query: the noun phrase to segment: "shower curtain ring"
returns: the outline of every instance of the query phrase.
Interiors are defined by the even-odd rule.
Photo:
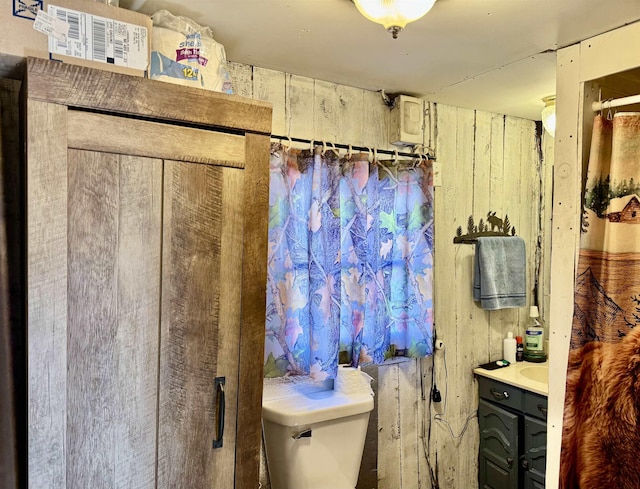
[[[347,156],[347,160],[348,159],[350,160],[352,156],[352,146],[350,143],[348,146]]]

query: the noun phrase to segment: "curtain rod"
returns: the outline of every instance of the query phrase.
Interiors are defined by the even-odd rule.
[[[435,160],[435,157],[427,153],[411,153],[391,150],[387,150],[367,147],[333,143],[317,140],[313,140],[277,135],[271,135],[271,138],[283,141],[288,141],[300,143],[319,145],[326,145],[328,149],[341,149],[374,153],[395,156],[400,156],[414,158],[426,158],[430,160]]]
[[[636,104],[640,103],[640,95],[634,95],[630,96],[624,97],[617,99],[612,99],[601,101],[597,101],[592,103],[592,110],[595,112],[606,109],[628,105]]]

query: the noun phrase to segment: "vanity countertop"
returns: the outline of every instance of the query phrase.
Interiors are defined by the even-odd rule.
[[[548,371],[548,361],[543,363],[524,362],[517,362],[506,367],[493,370],[488,370],[481,368],[475,368],[473,372],[478,375],[492,379],[542,395],[548,396],[548,379],[545,381],[535,380],[535,378],[540,376],[540,372],[535,372],[535,367],[545,367]],[[525,371],[525,369],[534,367],[534,370]]]

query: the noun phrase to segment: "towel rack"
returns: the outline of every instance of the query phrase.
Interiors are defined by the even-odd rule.
[[[500,236],[507,237],[516,236],[516,229],[511,224],[506,213],[504,219],[497,217],[496,212],[491,210],[487,213],[486,222],[482,217],[476,225],[472,214],[469,216],[467,224],[467,233],[463,235],[462,226],[459,226],[453,239],[454,244],[476,244],[478,237],[493,236]]]

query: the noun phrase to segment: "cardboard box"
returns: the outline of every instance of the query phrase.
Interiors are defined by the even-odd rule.
[[[15,71],[28,56],[52,59],[79,65],[142,77],[146,74],[150,57],[152,22],[149,16],[132,11],[89,0],[0,0],[0,76],[15,76]],[[58,13],[69,26],[68,43],[58,42],[52,38],[54,44],[50,44],[49,36],[34,29],[34,22],[39,9],[49,13],[49,6],[58,7]],[[62,54],[66,44],[68,53],[77,53],[90,58],[86,59]],[[113,26],[112,21],[104,22],[103,18],[117,21],[118,29],[113,30],[109,27],[103,32],[104,25]],[[102,35],[105,40],[92,44],[92,39]],[[89,50],[75,49],[82,44],[83,49],[88,46],[94,50],[92,55]],[[82,14],[70,13],[67,19],[65,8]],[[105,43],[111,56],[105,54]],[[95,60],[103,58],[108,62],[103,62]],[[92,25],[99,27],[92,31]],[[80,18],[80,28],[78,28],[78,18]],[[114,42],[115,33],[118,37]],[[73,35],[79,40],[74,41]]]

